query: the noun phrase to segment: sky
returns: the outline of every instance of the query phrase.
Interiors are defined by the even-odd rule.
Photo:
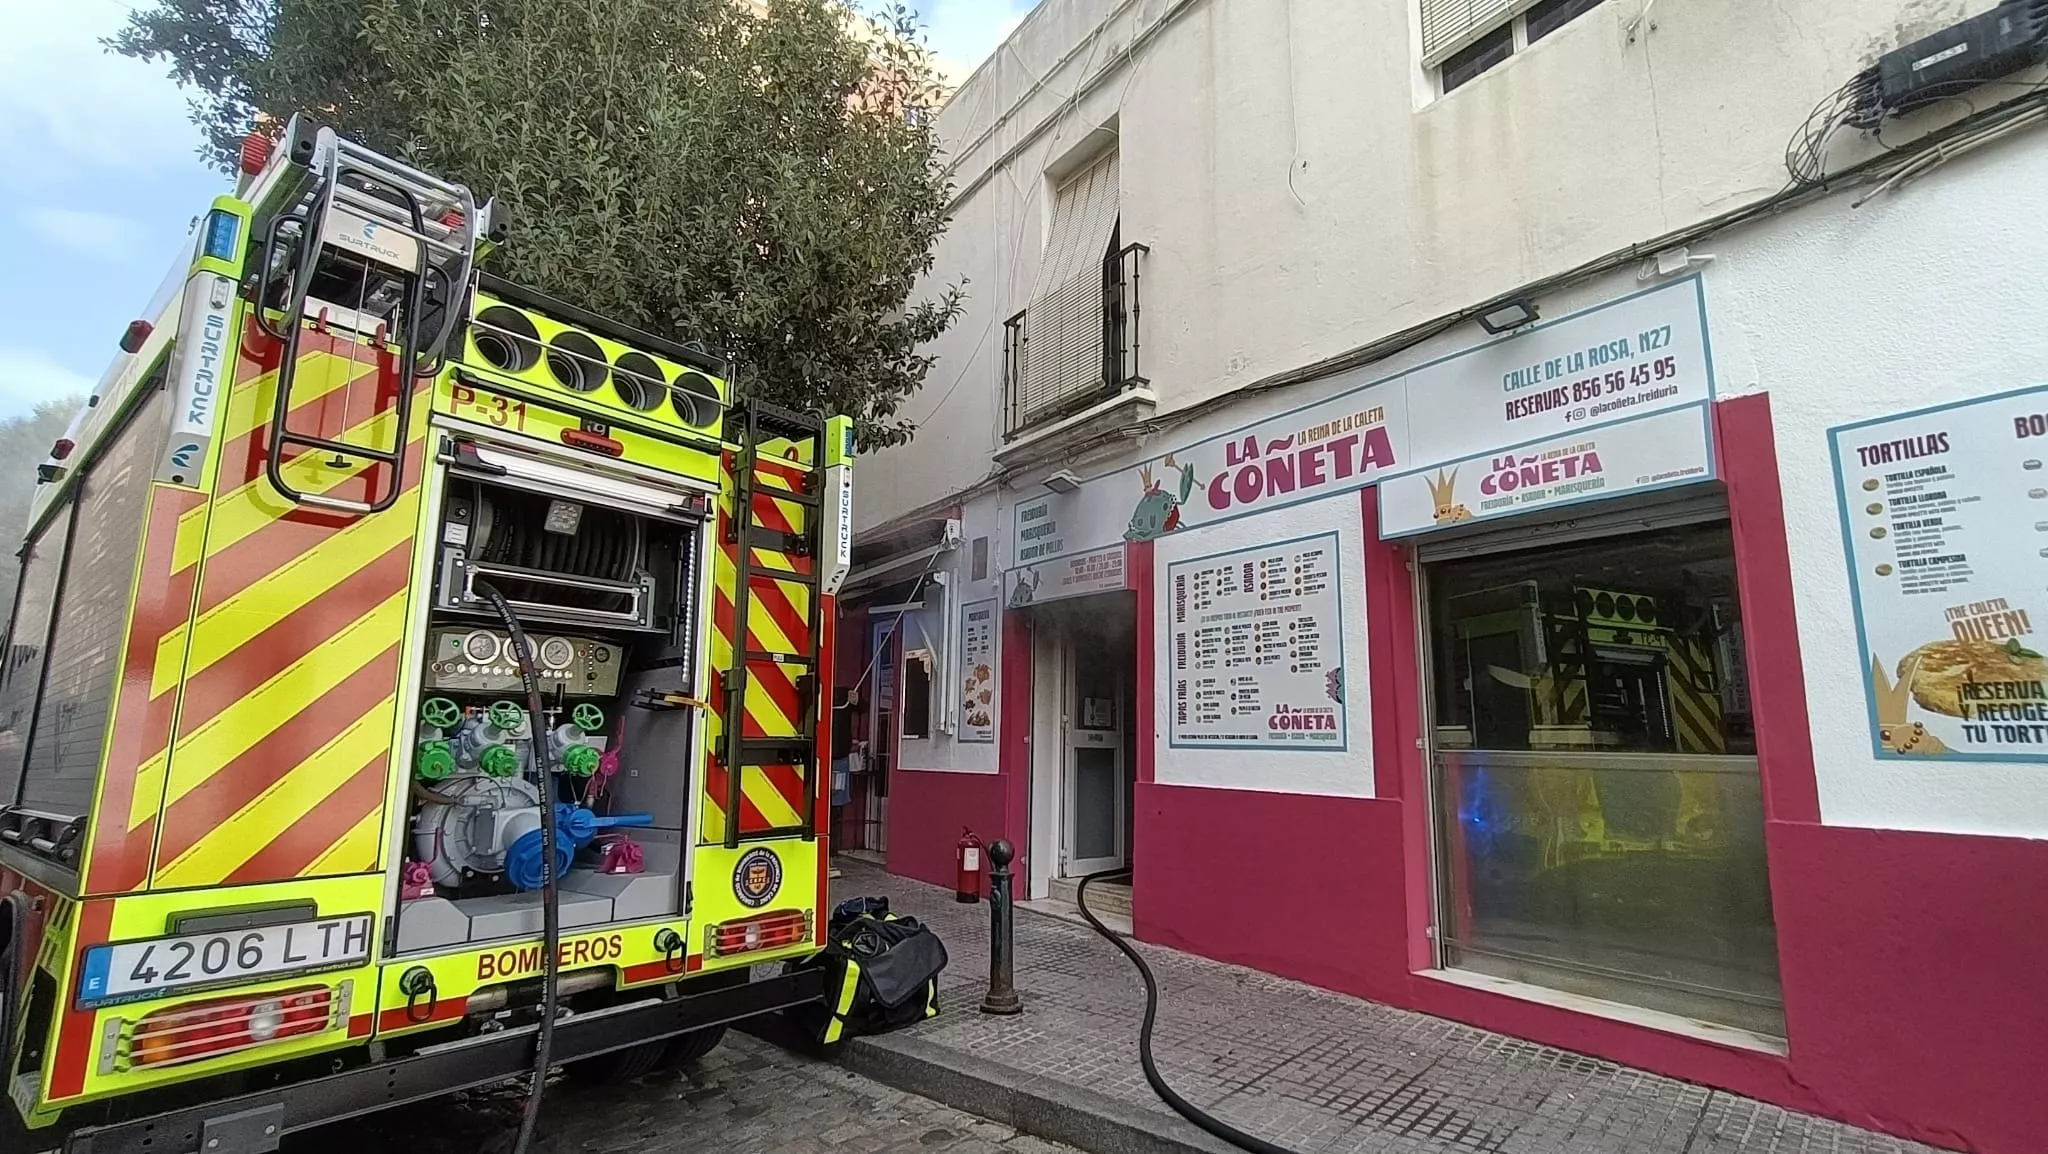
[[[186,97],[166,75],[167,67],[106,53],[99,42],[123,23],[132,0],[0,0],[9,33],[0,39],[0,420],[30,411],[41,401],[86,394],[117,353],[116,343],[128,323],[137,318],[185,251],[189,224],[230,183],[198,158],[199,132],[189,121]],[[1007,37],[1038,0],[925,0],[917,4],[934,50],[964,78]]]

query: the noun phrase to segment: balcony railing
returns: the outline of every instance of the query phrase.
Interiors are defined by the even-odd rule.
[[[1057,289],[1006,321],[1004,346],[1005,438],[1011,440],[1147,384],[1141,361],[1141,283],[1148,246],[1133,243],[1109,254],[1101,264],[1099,276],[1083,276]]]

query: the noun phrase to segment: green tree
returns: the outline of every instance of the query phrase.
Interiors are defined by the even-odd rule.
[[[944,224],[951,186],[937,157],[930,114],[941,98],[931,56],[906,9],[861,18],[836,0],[601,0],[152,0],[109,44],[124,55],[168,61],[173,75],[197,92],[193,111],[216,162],[229,169],[255,113],[310,112],[355,139],[466,183],[510,208],[513,237],[491,264],[499,273],[630,324],[701,341],[736,358],[743,392],[789,406],[852,414],[867,448],[907,442],[914,429],[898,412],[932,363],[918,351],[959,317],[963,285],[911,302]]]
[[[35,466],[49,457],[52,446],[82,405],[82,398],[71,397],[39,403],[31,413],[0,420],[0,461],[8,464],[0,470],[0,550],[0,616],[1,621],[11,609],[20,566],[16,555],[26,528],[30,504],[36,482]]]

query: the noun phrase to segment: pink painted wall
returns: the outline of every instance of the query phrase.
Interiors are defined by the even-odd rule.
[[[998,774],[897,770],[890,779],[888,851],[885,864],[891,872],[950,889],[956,884],[956,847],[964,826],[976,833],[985,844],[1007,835],[1004,831],[1003,779]]]
[[[1429,831],[1424,795],[1412,585],[1405,548],[1379,541],[1374,494],[1360,495],[1368,556],[1359,594],[1368,620],[1367,686],[1373,703],[1372,798],[1341,798],[1160,785],[1152,779],[1152,676],[1139,676],[1134,923],[1141,939],[1726,1089],[1923,1141],[1990,1154],[2037,1154],[2048,1147],[2048,992],[2048,842],[1821,827],[1810,733],[1768,396],[1721,401],[1716,412],[1721,474],[1728,490],[1748,641],[1790,1054],[1778,1056],[1717,1045],[1446,983],[1418,973],[1430,966]],[[1001,774],[899,774],[892,804],[892,870],[923,880],[951,884],[953,843],[963,823],[1027,843],[1030,635],[1021,614],[1005,614]],[[1136,546],[1128,558],[1139,600],[1141,666],[1155,651],[1151,547]]]
[[[1359,507],[1368,543],[1366,574],[1375,800],[1140,785],[1137,834],[1145,849],[1135,881],[1134,916],[1140,938],[1339,990],[1685,1078],[1920,1140],[1990,1154],[2038,1154],[2048,1133],[2048,993],[2048,842],[1821,827],[1768,396],[1722,401],[1716,415],[1749,641],[1790,1052],[1784,1057],[1725,1047],[1436,981],[1415,972],[1429,966],[1429,834],[1423,788],[1412,586],[1404,548],[1377,540],[1376,504],[1368,491]]]

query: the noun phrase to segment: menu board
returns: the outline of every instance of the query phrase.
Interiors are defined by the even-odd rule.
[[[2038,635],[2034,618],[2048,609],[2048,386],[1838,428],[1830,431],[1875,753],[1884,758],[2048,760],[2048,640]]]
[[[962,684],[957,742],[987,744],[995,741],[996,648],[997,600],[990,599],[961,606],[960,641],[958,669]]]
[[[1338,535],[1332,534],[1175,563],[1168,568],[1172,689],[1170,744],[1176,747],[1341,750],[1346,748]]]

